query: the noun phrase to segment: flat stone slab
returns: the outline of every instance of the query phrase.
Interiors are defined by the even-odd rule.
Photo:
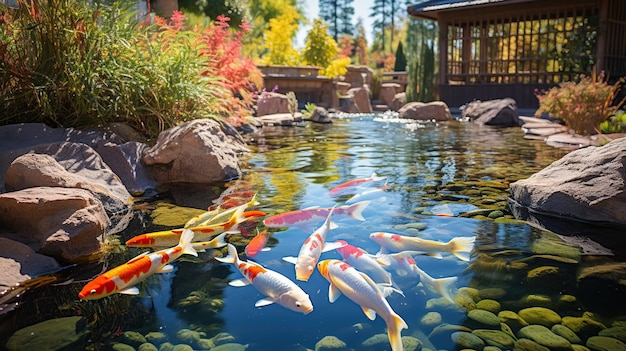
[[[558,133],[547,137],[546,142],[548,145],[558,147],[567,147],[578,148],[585,147],[591,145],[591,142],[589,138],[578,135],[571,134],[567,133]]]
[[[263,126],[292,126],[299,122],[303,121],[302,113],[296,112],[293,116],[289,113],[282,113],[272,114],[255,117],[255,121],[256,120],[260,121]]]

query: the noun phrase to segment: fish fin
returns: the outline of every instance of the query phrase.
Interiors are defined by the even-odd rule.
[[[225,238],[228,233],[229,232],[224,232],[216,237],[211,241],[215,240],[215,248],[220,248],[227,245],[228,244],[225,240]]]
[[[260,250],[263,252],[271,251],[271,248],[269,247],[264,247],[264,248]]]
[[[228,244],[228,255],[224,257],[215,257],[215,259],[221,262],[227,263],[231,263],[236,264],[238,260],[237,252],[235,246],[231,244]]]
[[[284,261],[289,263],[296,264],[297,260],[297,257],[291,256],[286,256],[282,258]]]
[[[161,267],[155,272],[158,273],[168,273],[172,272],[174,268],[171,264],[168,264]]]
[[[134,287],[130,287],[119,291],[117,292],[121,294],[133,295],[137,295],[139,294],[139,290],[137,287],[133,286]]]
[[[262,307],[273,304],[274,302],[274,301],[267,298],[261,298],[263,299],[259,299],[255,304],[255,307]]]
[[[334,303],[342,294],[342,292],[335,286],[331,283],[329,286],[328,298],[330,303]]]
[[[394,292],[399,294],[403,296],[405,296],[402,290],[396,287],[390,286],[387,284],[377,284],[378,287],[382,294],[385,298],[389,296]]]
[[[430,257],[438,259],[443,259],[443,255],[442,257],[441,253],[435,252],[425,252],[424,254]]]
[[[183,254],[187,254],[195,256],[199,256],[198,255],[196,251],[193,247],[192,242],[194,238],[195,234],[192,230],[188,229],[184,229],[181,235],[180,241],[179,242],[179,246],[181,246],[183,251]]]
[[[373,310],[372,309],[361,306],[362,309],[364,313],[367,317],[369,319],[373,321],[376,317],[376,312]]]
[[[460,259],[464,261],[469,261],[470,257],[470,254],[474,247],[475,239],[476,241],[476,235],[471,237],[457,237],[450,240],[449,245],[451,245],[451,253]]]
[[[387,176],[378,176],[374,171],[370,177],[372,181],[376,181],[383,180],[387,179]]]
[[[390,320],[386,320],[387,330],[389,340],[392,350],[402,350],[403,346],[401,332],[402,329],[408,329],[408,325],[398,314],[394,313],[387,318]]]
[[[455,300],[453,296],[455,296],[457,291],[456,287],[457,277],[448,277],[444,278],[434,279],[431,285],[440,295],[453,304],[456,304]]]
[[[329,229],[331,230],[335,229],[339,227],[335,222],[331,221],[329,224]]]
[[[392,263],[391,258],[389,255],[383,255],[379,253],[373,256],[374,260],[380,265],[386,268],[387,267],[391,266]]]
[[[352,204],[354,205],[350,205],[347,211],[350,216],[356,220],[365,221],[365,219],[362,214],[363,210],[372,202],[368,200],[364,200],[366,201],[362,201]]]
[[[241,287],[246,286],[250,284],[250,281],[246,280],[248,279],[236,279],[229,282],[229,285],[235,287]]]
[[[326,252],[339,248],[346,246],[347,245],[341,242],[335,242],[329,243],[331,242],[325,242],[322,249],[322,252]]]

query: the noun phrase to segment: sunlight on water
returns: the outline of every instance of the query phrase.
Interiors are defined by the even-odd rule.
[[[580,315],[586,310],[584,296],[576,296],[576,272],[578,267],[588,265],[578,248],[563,243],[557,235],[537,229],[521,221],[498,222],[486,218],[494,210],[505,210],[508,184],[531,175],[562,156],[564,151],[548,147],[541,142],[524,140],[521,130],[482,127],[456,122],[443,123],[406,121],[388,115],[339,117],[331,124],[307,124],[303,127],[265,127],[250,145],[252,152],[244,158],[244,177],[227,185],[255,190],[259,204],[253,207],[272,215],[314,206],[327,207],[348,203],[353,193],[334,197],[328,193],[331,188],[349,180],[377,175],[386,177],[387,187],[371,193],[361,192],[362,200],[372,201],[363,212],[364,221],[338,216],[332,220],[339,226],[328,233],[327,242],[343,240],[372,254],[378,253],[382,248],[368,237],[374,232],[388,232],[445,243],[458,237],[477,237],[468,263],[444,251],[441,257],[419,254],[413,256],[419,268],[434,278],[456,277],[456,304],[447,303],[440,293],[419,284],[420,278],[392,273],[395,284],[404,294],[393,293],[387,299],[391,307],[406,321],[408,328],[401,333],[419,340],[424,348],[451,350],[460,347],[450,339],[453,332],[493,328],[467,317],[479,300],[492,301],[502,310],[516,310],[541,303],[563,315]],[[387,339],[369,348],[362,345],[378,334],[386,335],[386,325],[380,316],[370,321],[359,306],[343,295],[331,304],[328,298],[329,284],[316,269],[307,282],[296,282],[310,297],[315,309],[309,315],[298,314],[276,304],[257,308],[254,303],[263,297],[253,286],[233,287],[228,282],[243,277],[232,265],[214,260],[215,252],[208,251],[195,258],[186,256],[176,263],[176,270],[140,286],[144,294],[138,297],[118,295],[95,301],[78,301],[76,294],[91,277],[80,273],[80,267],[63,275],[68,283],[34,290],[25,297],[25,305],[12,317],[14,330],[62,315],[83,316],[93,328],[90,340],[76,345],[75,349],[112,349],[114,342],[130,344],[137,350],[140,343],[129,341],[129,332],[138,332],[159,348],[163,343],[192,345],[194,349],[209,349],[219,343],[233,342],[247,346],[247,350],[296,350],[315,349],[317,342],[328,336],[337,337],[354,350],[390,350]],[[307,236],[320,226],[321,222],[309,227],[270,228],[269,251],[259,252],[254,261],[295,281],[295,269],[281,258],[296,255]],[[528,278],[545,267],[553,267],[559,280],[547,285]],[[122,233],[122,242],[138,233],[154,229],[148,218],[139,217],[140,224]],[[229,242],[246,242],[257,232],[253,229],[248,233],[229,235]],[[342,258],[336,250],[322,253],[321,260]],[[482,210],[484,219],[466,218],[462,214]],[[574,302],[564,307],[563,296],[572,296]],[[366,190],[382,187],[385,181],[378,181]],[[594,307],[606,312],[607,307],[594,301]],[[441,330],[442,325],[457,326],[450,330]],[[131,248],[129,256],[142,252]],[[55,306],[65,306],[63,313]]]

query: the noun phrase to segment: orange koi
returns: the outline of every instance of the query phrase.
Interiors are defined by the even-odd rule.
[[[288,278],[281,274],[266,268],[252,261],[243,261],[239,259],[235,246],[228,244],[228,256],[221,258],[216,257],[217,261],[233,264],[245,278],[231,281],[229,285],[237,287],[245,286],[251,284],[266,297],[259,300],[255,303],[255,307],[261,307],[276,303],[293,311],[307,314],[313,311],[313,306],[308,295],[301,288]]]
[[[191,244],[195,234],[190,230],[186,230],[180,237],[180,240],[177,246],[151,253],[144,253],[130,260],[126,263],[116,267],[100,275],[84,286],[77,296],[84,300],[93,300],[103,298],[115,293],[121,293],[135,295],[140,293],[136,285],[156,273],[162,273],[171,272],[174,268],[169,264],[184,254],[198,256]]]
[[[449,253],[464,261],[469,261],[471,252],[473,249],[476,238],[476,236],[468,237],[457,237],[453,238],[446,243],[414,237],[401,235],[392,233],[380,232],[375,232],[370,234],[370,239],[382,246],[380,253],[386,253],[388,249],[393,252],[408,251],[417,251],[431,255],[440,255],[440,253]]]
[[[248,258],[254,258],[259,252],[263,251],[267,251],[270,249],[265,247],[269,238],[268,231],[266,229],[256,235],[248,244],[245,248],[245,253]]]

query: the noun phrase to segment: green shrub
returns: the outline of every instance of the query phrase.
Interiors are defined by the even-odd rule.
[[[151,25],[141,22],[129,5],[117,0],[110,5],[82,0],[58,0],[32,1],[18,0],[19,9],[6,12],[0,21],[0,124],[32,122],[41,122],[56,127],[93,127],[115,122],[124,122],[154,139],[159,132],[185,121],[200,118],[224,118],[245,113],[233,113],[233,106],[244,106],[232,97],[240,91],[240,87],[235,87],[214,68],[214,58],[205,50],[210,40],[206,33],[183,29],[184,16],[178,11],[169,24],[163,20]],[[232,72],[234,66],[229,66],[227,71]]]
[[[559,119],[576,132],[583,135],[594,134],[599,131],[600,124],[615,114],[624,102],[624,99],[614,105],[615,99],[623,82],[623,78],[619,80],[613,85],[609,85],[604,79],[604,73],[596,77],[581,77],[579,82],[565,82],[547,91],[536,92],[540,106],[535,115],[546,112],[551,116]]]
[[[601,133],[605,134],[616,133],[626,133],[626,113],[622,111],[614,116],[610,117],[605,121],[601,123],[599,128]]]

